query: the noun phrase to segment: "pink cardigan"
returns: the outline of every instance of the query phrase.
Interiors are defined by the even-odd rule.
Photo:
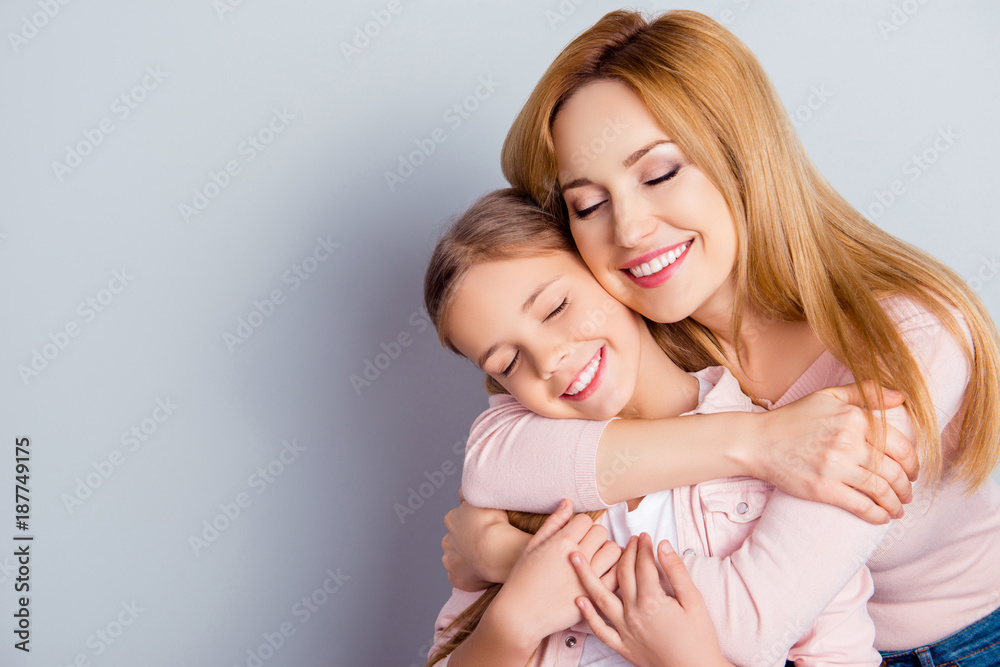
[[[783,644],[754,646],[752,665],[784,667],[786,658],[800,667],[835,665],[859,667],[877,667],[883,659],[873,648],[875,630],[865,605],[873,593],[873,583],[868,568],[861,566],[813,623],[786,628],[793,645],[790,650]],[[774,490],[772,484],[748,477],[732,477],[674,489],[671,493],[677,535],[676,550],[724,558],[736,550],[753,532]],[[695,374],[710,388],[696,409],[688,414],[706,414],[729,411],[761,411],[742,392],[736,379],[724,368],[714,367]],[[583,654],[584,639],[595,641],[585,621],[544,640],[532,662],[533,667],[577,666]],[[481,592],[471,593],[455,589],[436,620],[433,653],[450,637],[444,631],[459,613],[476,600]],[[609,528],[611,538],[624,547],[631,535]],[[664,492],[645,497],[642,503],[655,503],[651,510],[658,511]],[[638,529],[651,532],[655,543],[667,536],[655,534],[652,526],[642,526]],[[621,503],[610,510],[626,513],[625,504]],[[602,517],[601,521],[606,527],[610,524]]]
[[[683,558],[707,601],[725,655],[736,664],[751,663],[759,647],[791,647],[798,635],[793,629],[809,627],[862,564],[868,563],[876,588],[868,607],[877,631],[875,645],[880,650],[904,650],[931,643],[955,632],[1000,607],[1000,487],[992,480],[970,496],[946,474],[936,493],[919,479],[905,517],[887,526],[874,526],[836,507],[806,501],[775,491],[753,534],[734,554],[724,558],[687,555]],[[561,497],[570,498],[579,512],[607,508],[598,493],[595,464],[599,439],[607,422],[547,419],[533,414],[508,396],[495,396],[471,429],[462,482],[464,497],[473,505],[549,513]],[[957,414],[969,375],[968,366],[960,347],[936,317],[909,298],[890,298],[882,301],[924,372],[942,429]],[[780,407],[821,388],[851,383],[850,372],[826,351],[771,408]],[[888,421],[911,437],[914,432],[904,409],[888,411]],[[945,434],[946,452],[955,442],[950,428]],[[954,311],[969,338],[963,317]]]

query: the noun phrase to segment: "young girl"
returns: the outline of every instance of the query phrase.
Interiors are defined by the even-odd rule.
[[[749,663],[748,646],[779,644],[789,624],[810,623],[861,562],[868,562],[876,584],[869,609],[877,629],[877,645],[889,664],[1000,665],[1000,489],[991,477],[1000,453],[1000,346],[995,326],[978,297],[953,270],[870,223],[829,185],[808,158],[772,85],[751,51],[720,24],[696,12],[676,11],[650,20],[636,12],[609,13],[564,49],[533,91],[509,133],[502,157],[506,178],[566,221],[585,264],[610,294],[652,321],[667,352],[688,369],[724,364],[760,406],[781,407],[818,388],[869,380],[903,391],[907,407],[887,419],[910,436],[921,455],[921,476],[905,518],[890,526],[874,527],[824,509],[772,500],[752,537],[726,562],[703,558],[696,547],[684,561],[712,610],[728,658]],[[547,420],[509,403],[496,406],[479,421],[470,441],[463,478],[465,497],[483,506],[525,509],[569,497],[580,510],[594,510],[651,489],[648,471],[658,465],[653,458],[609,475],[616,448],[656,446],[637,429],[623,441],[621,421],[607,424]],[[517,543],[517,531],[461,513],[462,522],[491,526],[491,544]],[[497,582],[514,548],[473,567]],[[446,548],[481,541],[477,532],[447,536]],[[847,485],[862,490],[868,476],[864,465],[847,467],[855,476]],[[545,445],[551,466],[537,466],[535,450]],[[717,440],[706,439],[705,460],[716,459]],[[766,586],[781,604],[762,603],[758,592]],[[857,494],[854,501],[863,516],[866,500]],[[446,564],[461,561],[446,550]]]
[[[690,376],[664,355],[643,321],[604,291],[571,248],[557,221],[514,191],[498,191],[481,199],[452,227],[435,249],[425,281],[425,302],[443,343],[487,372],[492,388],[508,392],[524,406],[547,418],[603,420],[620,414],[643,418],[756,409],[729,373],[717,366]],[[627,547],[616,572],[624,599],[618,605],[586,578],[592,563],[602,575],[607,568],[603,534],[581,515],[565,524],[568,507],[562,505],[531,543],[487,609],[488,599],[454,622],[456,608],[470,602],[469,594],[457,590],[439,618],[433,659],[445,655],[436,649],[450,640],[453,664],[483,664],[484,655],[501,664],[522,665],[535,655],[535,664],[593,664],[614,656],[607,645],[588,637],[581,626],[567,631],[584,613],[607,642],[633,664],[725,665],[708,619],[694,599],[690,623],[694,631],[682,640],[660,642],[664,629],[677,630],[672,604],[661,589],[652,554],[652,541],[662,541],[659,558],[666,572],[678,561],[667,545],[696,546],[712,556],[725,558],[747,538],[774,490],[771,485],[748,477],[718,480],[635,499],[612,507],[603,520],[612,538]],[[829,664],[878,665],[882,659],[872,647],[875,632],[865,607],[872,590],[870,573],[862,566],[814,624],[792,629],[798,639],[790,652],[757,646],[755,664],[783,664],[787,656],[800,665]],[[568,546],[592,593],[617,621],[614,632],[600,621],[590,605],[580,599],[581,588],[556,583],[571,573]],[[674,579],[683,602],[690,587],[683,578]],[[633,539],[643,530],[653,533],[652,538]]]

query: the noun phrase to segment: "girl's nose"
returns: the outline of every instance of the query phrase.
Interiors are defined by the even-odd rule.
[[[541,343],[537,352],[537,363],[539,374],[543,379],[548,380],[560,370],[566,359],[569,355],[570,347],[562,341],[556,341],[547,343]]]

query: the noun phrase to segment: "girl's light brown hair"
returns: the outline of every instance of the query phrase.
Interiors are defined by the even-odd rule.
[[[949,469],[972,490],[988,480],[1000,456],[1000,346],[996,328],[979,298],[954,271],[924,252],[884,232],[848,204],[819,173],[806,154],[773,87],[756,58],[738,38],[712,19],[693,11],[672,11],[650,21],[638,12],[612,11],[566,47],[544,74],[512,126],[502,150],[502,170],[511,184],[529,193],[542,207],[565,221],[568,215],[561,195],[551,126],[562,104],[581,87],[596,81],[613,80],[625,84],[642,100],[653,118],[724,195],[737,228],[738,256],[734,269],[736,286],[731,335],[738,341],[744,312],[782,321],[807,321],[824,345],[850,370],[859,386],[865,380],[902,391],[915,428],[923,475],[938,480],[945,464],[937,415],[919,366],[878,299],[899,294],[914,299],[939,318],[964,351],[972,372],[956,423],[957,449],[949,454]],[[734,370],[741,364],[738,346],[735,360],[728,359],[714,333],[689,318],[679,322],[650,326],[662,347],[674,361],[689,371],[720,363]],[[972,347],[948,306],[958,309],[971,330]]]
[[[567,231],[559,219],[543,210],[526,193],[513,189],[502,189],[488,193],[475,202],[445,233],[435,247],[425,275],[424,288],[425,305],[442,344],[455,353],[460,354],[448,338],[448,318],[450,306],[456,291],[471,268],[480,263],[541,255],[563,251],[574,252],[574,247]],[[486,382],[487,391],[492,394],[509,393],[495,380],[487,375]]]

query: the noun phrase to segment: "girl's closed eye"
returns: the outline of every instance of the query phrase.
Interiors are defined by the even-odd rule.
[[[563,298],[560,304],[546,316],[543,320],[543,322],[546,322],[559,314],[564,311],[569,304],[569,298]]]
[[[501,375],[506,378],[512,373],[521,352],[516,352],[510,363],[501,371]]]

